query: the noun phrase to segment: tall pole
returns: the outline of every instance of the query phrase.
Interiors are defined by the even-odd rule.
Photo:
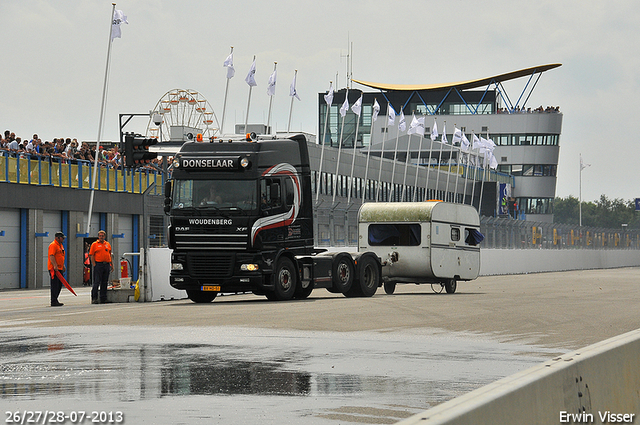
[[[375,119],[372,118],[370,132],[369,145],[367,153],[367,158],[366,162],[364,180],[362,194],[362,204],[366,203],[365,202],[365,194],[367,190],[367,186],[368,172],[370,156],[371,148],[373,140],[372,139]],[[377,113],[373,110],[372,117],[374,113],[377,118]]]
[[[275,93],[272,95],[270,95],[269,107],[268,112],[267,127],[267,131],[270,131],[270,123],[272,107],[273,98],[275,94]],[[274,62],[274,72],[275,74],[277,63],[277,62]],[[273,135],[273,132],[269,132],[272,133]]]
[[[431,167],[431,156],[433,148],[433,144],[434,140],[436,137],[434,131],[437,124],[434,117],[434,127],[431,132],[430,139],[431,139],[427,167],[427,172],[425,186],[425,199],[429,199],[428,189],[429,175]]]
[[[291,95],[291,99],[289,117],[287,131],[289,134],[290,130],[291,120],[292,116],[292,112],[293,104],[295,96],[293,95]],[[297,70],[295,70],[294,77],[294,83],[296,82],[297,72]]]
[[[439,184],[440,170],[441,161],[442,157],[443,145],[444,145],[446,140],[447,140],[446,135],[446,121],[444,121],[443,131],[440,144],[441,143],[438,162],[437,166],[436,187],[435,186],[436,194],[436,199],[437,197],[437,193]],[[443,200],[446,201],[446,191],[445,191]]]
[[[386,117],[386,121],[387,125],[385,129],[385,133],[383,137],[383,141],[381,147],[381,151],[379,169],[376,191],[376,203],[379,199],[380,188],[381,184],[381,174],[384,155],[384,144],[387,138],[389,125],[388,121],[389,119],[389,112],[390,104],[388,104]]]
[[[322,184],[322,171],[324,155],[327,128],[328,124],[329,114],[331,106],[328,102],[325,117],[324,129],[321,143],[322,145],[321,150],[321,154],[319,167],[318,176],[316,187],[316,197],[315,201],[318,202],[320,190],[321,189],[317,186]],[[331,83],[330,81],[330,93],[331,91]]]
[[[223,133],[224,135],[223,130],[225,119],[226,108],[228,92],[230,78],[228,77],[227,77],[223,106],[222,119],[220,127],[220,134],[222,137]],[[233,46],[231,46],[231,50],[230,54],[234,53],[233,52]]]
[[[346,119],[346,112],[343,118],[339,139],[338,153],[336,163],[336,171],[334,175],[333,182],[334,182],[333,187],[333,192],[332,207],[336,206],[335,204],[335,200],[337,189],[337,181],[339,169],[342,144],[342,140],[344,127]],[[348,105],[348,88],[345,95],[345,99]]]
[[[417,161],[416,168],[416,172],[414,184],[414,189],[412,198],[412,202],[415,202],[417,197],[418,187],[418,177],[420,169],[420,159],[424,135],[422,135],[420,141],[419,145]]]
[[[355,163],[355,159],[357,152],[357,140],[359,128],[360,119],[362,110],[361,102],[357,101],[356,103],[360,103],[360,110],[357,114],[356,111],[352,109],[356,116],[356,128],[354,137],[353,142],[353,148],[351,169],[348,193],[347,208],[350,206],[350,202],[353,185],[353,178]],[[360,99],[362,99],[362,95]]]
[[[97,135],[95,161],[93,173],[91,193],[87,220],[86,233],[88,236],[90,232],[91,221],[95,192],[95,187],[97,175],[98,161],[99,150],[101,139],[104,116],[104,112],[106,105],[106,98],[108,82],[108,77],[110,65],[110,57],[112,41],[112,36],[114,16],[116,3],[112,3],[112,8],[109,25],[110,30],[104,79],[102,96],[101,109],[99,121],[98,136]]]
[[[391,188],[390,196],[391,198],[394,194],[394,183],[395,171],[397,159],[397,152],[400,129],[398,124],[397,131],[397,135],[395,143],[392,171],[391,180]]]
[[[247,133],[248,125],[248,119],[250,104],[251,96],[253,85],[249,84],[249,90],[248,101],[245,119],[244,133],[246,134]],[[255,63],[255,56],[254,54],[253,60]]]

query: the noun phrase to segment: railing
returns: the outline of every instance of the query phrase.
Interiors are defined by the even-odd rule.
[[[84,189],[92,189],[94,164],[86,160],[65,159],[21,153],[12,153],[5,151],[0,153],[0,182]],[[158,195],[162,193],[164,180],[163,173],[152,169],[123,170],[114,168],[102,164],[98,166],[95,186],[95,190],[135,193],[142,193],[155,182],[155,186],[150,193]]]
[[[497,217],[482,217],[481,219],[481,232],[485,235],[485,239],[481,244],[481,248],[520,249],[640,249],[640,229],[618,229],[602,228],[528,221]]]

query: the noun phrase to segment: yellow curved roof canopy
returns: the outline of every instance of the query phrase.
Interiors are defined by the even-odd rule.
[[[410,85],[390,84],[376,83],[363,81],[352,79],[353,82],[376,89],[391,91],[417,91],[440,90],[452,88],[456,88],[462,90],[471,89],[486,86],[494,82],[501,82],[528,76],[534,73],[541,73],[561,66],[561,64],[550,64],[540,66],[532,67],[507,73],[485,78],[473,80],[451,83],[423,85]]]

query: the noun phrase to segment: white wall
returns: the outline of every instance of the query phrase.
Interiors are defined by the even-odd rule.
[[[575,270],[610,268],[621,267],[640,266],[640,250],[547,250],[525,249],[521,250],[507,249],[481,249],[480,262],[481,262],[480,275],[496,275]]]

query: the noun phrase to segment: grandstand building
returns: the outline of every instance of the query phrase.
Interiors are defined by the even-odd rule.
[[[472,203],[486,216],[505,215],[500,207],[506,190],[512,209],[509,213],[513,217],[542,222],[552,222],[562,118],[559,108],[526,104],[543,73],[560,66],[560,63],[529,68],[481,79],[447,84],[421,85],[394,85],[351,80],[357,84],[377,91],[364,91],[353,89],[336,91],[329,110],[323,92],[318,95],[319,145],[310,151],[318,167],[314,182],[325,207],[331,211],[343,208],[357,211],[358,202],[375,201],[405,201],[429,199],[442,199],[454,202]],[[498,165],[493,171],[474,167],[474,160],[457,146],[441,143],[441,135],[432,143],[429,136],[435,123],[440,134],[446,129],[446,139],[451,143],[456,127],[472,140],[473,135],[493,140],[496,145],[494,153]],[[424,118],[425,136],[398,132],[398,119],[403,112],[408,129],[413,116]],[[524,81],[524,89],[513,98],[509,96],[502,83],[516,79]],[[343,119],[340,110],[347,96],[350,107],[362,96],[362,110],[359,118],[350,108]],[[394,109],[396,120],[392,126],[388,122],[388,104]],[[376,101],[381,106],[377,120],[372,120],[373,106]]]

